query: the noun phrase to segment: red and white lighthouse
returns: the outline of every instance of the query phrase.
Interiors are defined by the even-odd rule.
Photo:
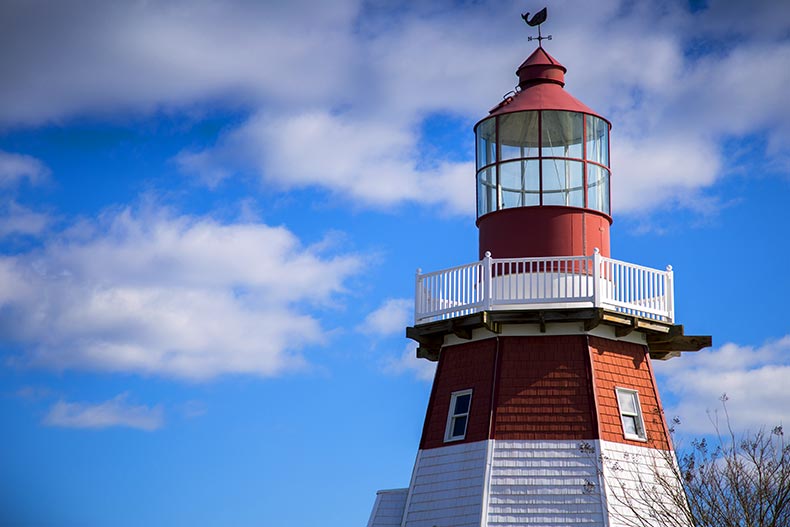
[[[674,318],[673,271],[652,269],[610,258],[609,228],[611,224],[609,142],[610,122],[564,91],[565,68],[539,45],[518,69],[518,89],[475,125],[477,168],[476,179],[480,261],[416,276],[415,323],[406,334],[419,343],[418,357],[438,362],[410,487],[379,492],[368,526],[437,527],[575,525],[616,527],[629,524],[630,511],[621,494],[628,491],[629,480],[644,482],[655,476],[657,460],[672,460],[671,445],[650,361],[664,359],[711,345],[709,336],[686,336]],[[628,468],[616,476],[621,484],[611,485],[611,465],[603,459]]]

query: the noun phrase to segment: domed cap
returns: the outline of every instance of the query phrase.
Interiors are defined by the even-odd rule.
[[[490,116],[521,111],[544,110],[569,111],[585,113],[604,119],[611,126],[608,120],[565,91],[564,86],[564,75],[568,70],[539,45],[533,52],[519,67],[516,73],[519,78],[518,92],[514,95],[508,97],[490,111]]]
[[[533,84],[545,82],[555,83],[564,86],[564,75],[568,70],[542,48],[538,47],[519,67],[516,72],[519,79],[519,88],[524,89]]]

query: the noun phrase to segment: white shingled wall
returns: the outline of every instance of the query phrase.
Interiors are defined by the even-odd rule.
[[[578,525],[603,526],[602,504],[596,455],[578,441],[529,441],[495,440],[494,444],[488,500],[487,526],[495,527]]]
[[[407,527],[480,527],[486,468],[488,440],[419,451],[414,470],[402,526]]]
[[[379,492],[368,527],[546,527],[569,526],[604,527],[645,527],[649,525],[684,527],[682,510],[670,498],[674,487],[682,498],[682,492],[672,467],[674,454],[644,447],[604,441],[529,441],[495,440],[453,445],[418,452],[410,489]],[[656,510],[665,516],[656,518]]]
[[[400,527],[402,521],[404,509],[409,489],[398,489],[378,491],[375,503],[368,523],[368,527]]]
[[[666,527],[690,526],[684,515],[684,495],[678,475],[674,453],[661,450],[605,441],[601,441],[601,460],[610,527],[643,527],[655,525]]]

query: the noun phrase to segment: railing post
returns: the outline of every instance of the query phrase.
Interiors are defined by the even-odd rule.
[[[666,290],[667,304],[666,308],[668,313],[669,322],[674,322],[674,276],[673,269],[671,265],[667,265],[666,270]]]
[[[414,322],[416,326],[419,323],[421,311],[422,301],[422,283],[421,268],[417,268],[416,272],[415,283],[415,292],[414,315]]]
[[[490,251],[486,251],[483,260],[482,272],[483,274],[483,311],[490,311],[492,303],[492,259]]]
[[[593,304],[595,308],[601,307],[601,282],[602,274],[601,272],[602,262],[599,248],[595,247],[592,257],[593,273]]]

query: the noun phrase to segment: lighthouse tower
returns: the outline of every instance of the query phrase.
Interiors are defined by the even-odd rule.
[[[517,68],[518,89],[475,125],[477,208],[480,261],[443,270],[416,274],[415,325],[406,334],[419,343],[417,357],[438,362],[412,478],[407,488],[378,492],[368,527],[609,526],[633,525],[646,501],[628,495],[644,491],[662,469],[671,474],[672,450],[651,364],[711,345],[711,337],[686,335],[674,317],[673,269],[657,270],[611,258],[609,231],[612,222],[610,202],[610,122],[564,90],[566,69],[538,43],[538,48]]]

